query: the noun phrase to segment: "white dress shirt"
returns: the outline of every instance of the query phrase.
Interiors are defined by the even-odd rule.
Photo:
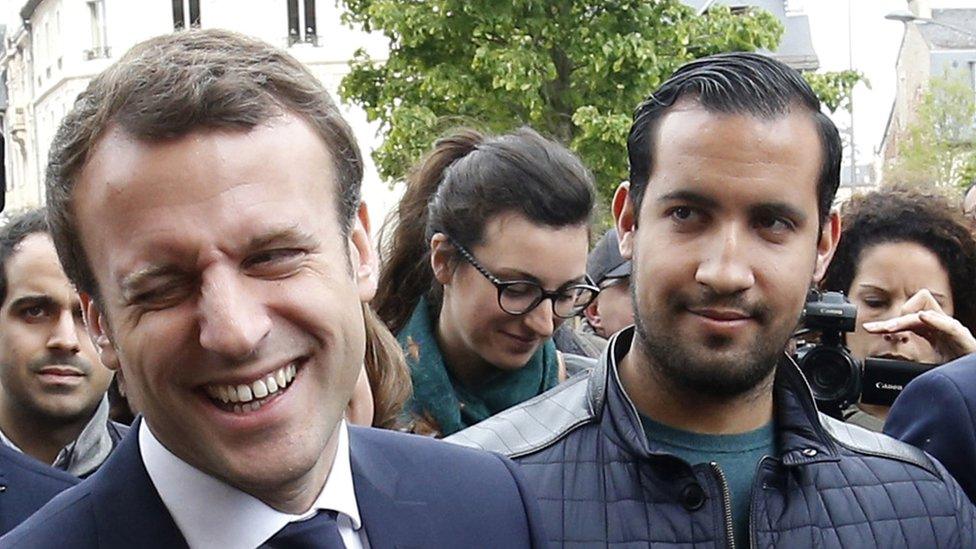
[[[300,515],[287,514],[274,509],[256,498],[200,471],[174,455],[157,440],[143,419],[139,431],[140,454],[149,476],[161,498],[190,547],[194,549],[256,547],[268,540],[288,523],[307,519],[321,509],[337,511],[337,527],[347,549],[370,549],[362,524],[354,490],[349,451],[348,434],[345,421],[340,422],[337,450],[333,465],[321,493],[308,511]]]

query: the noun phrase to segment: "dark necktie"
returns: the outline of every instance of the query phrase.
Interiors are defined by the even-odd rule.
[[[270,549],[345,549],[344,543],[339,533],[336,518],[336,511],[322,510],[312,517],[303,521],[289,523],[260,547]]]

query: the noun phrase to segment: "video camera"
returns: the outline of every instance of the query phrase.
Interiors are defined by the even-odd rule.
[[[890,406],[906,384],[921,374],[937,365],[881,358],[867,357],[863,364],[851,354],[844,344],[844,333],[853,332],[856,328],[857,309],[841,292],[821,292],[814,289],[809,292],[801,321],[804,328],[800,333],[817,332],[821,334],[819,343],[809,343],[797,346],[796,360],[811,388],[819,410],[838,419],[844,409],[857,402]]]

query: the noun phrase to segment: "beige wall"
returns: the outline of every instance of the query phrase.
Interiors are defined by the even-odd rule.
[[[900,135],[913,119],[914,110],[926,89],[931,70],[930,49],[915,24],[909,23],[906,27],[906,33],[901,48],[896,66],[896,92],[892,115],[884,140],[882,150],[882,161],[886,162],[895,156]]]
[[[106,40],[110,56],[91,58],[90,50],[95,42],[88,2],[84,0],[46,0],[37,7],[28,28],[23,25],[18,14],[25,3],[21,0],[9,3],[6,15],[8,52],[0,62],[7,70],[9,103],[4,131],[7,150],[7,208],[12,209],[41,204],[43,175],[50,143],[62,118],[90,79],[133,45],[149,37],[172,31],[171,0],[104,0]],[[333,0],[317,0],[316,8],[319,45],[297,44],[289,48],[296,57],[305,62],[335,96],[342,77],[348,70],[348,61],[357,49],[365,48],[374,59],[384,59],[387,51],[385,38],[378,34],[366,34],[347,27],[340,22],[340,11]],[[206,28],[221,27],[252,35],[281,47],[288,47],[286,9],[283,0],[200,0],[201,25]],[[355,106],[340,105],[358,138],[366,159],[366,172],[363,193],[374,218],[374,225],[395,202],[398,196],[379,180],[369,154],[380,143],[376,125],[368,123],[362,110]]]

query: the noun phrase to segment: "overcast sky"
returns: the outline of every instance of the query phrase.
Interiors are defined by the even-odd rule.
[[[791,6],[800,7],[809,17],[813,42],[822,70],[840,70],[848,68],[852,57],[854,68],[864,72],[871,84],[871,90],[860,84],[855,90],[854,103],[855,140],[858,151],[857,163],[866,163],[880,145],[886,121],[894,98],[895,88],[895,64],[904,28],[904,23],[883,19],[886,14],[908,8],[906,0],[791,0]],[[976,8],[976,0],[929,0],[931,8]],[[850,123],[850,116],[845,112],[834,116],[837,125],[845,129]],[[848,32],[848,19],[849,7],[853,33]]]

